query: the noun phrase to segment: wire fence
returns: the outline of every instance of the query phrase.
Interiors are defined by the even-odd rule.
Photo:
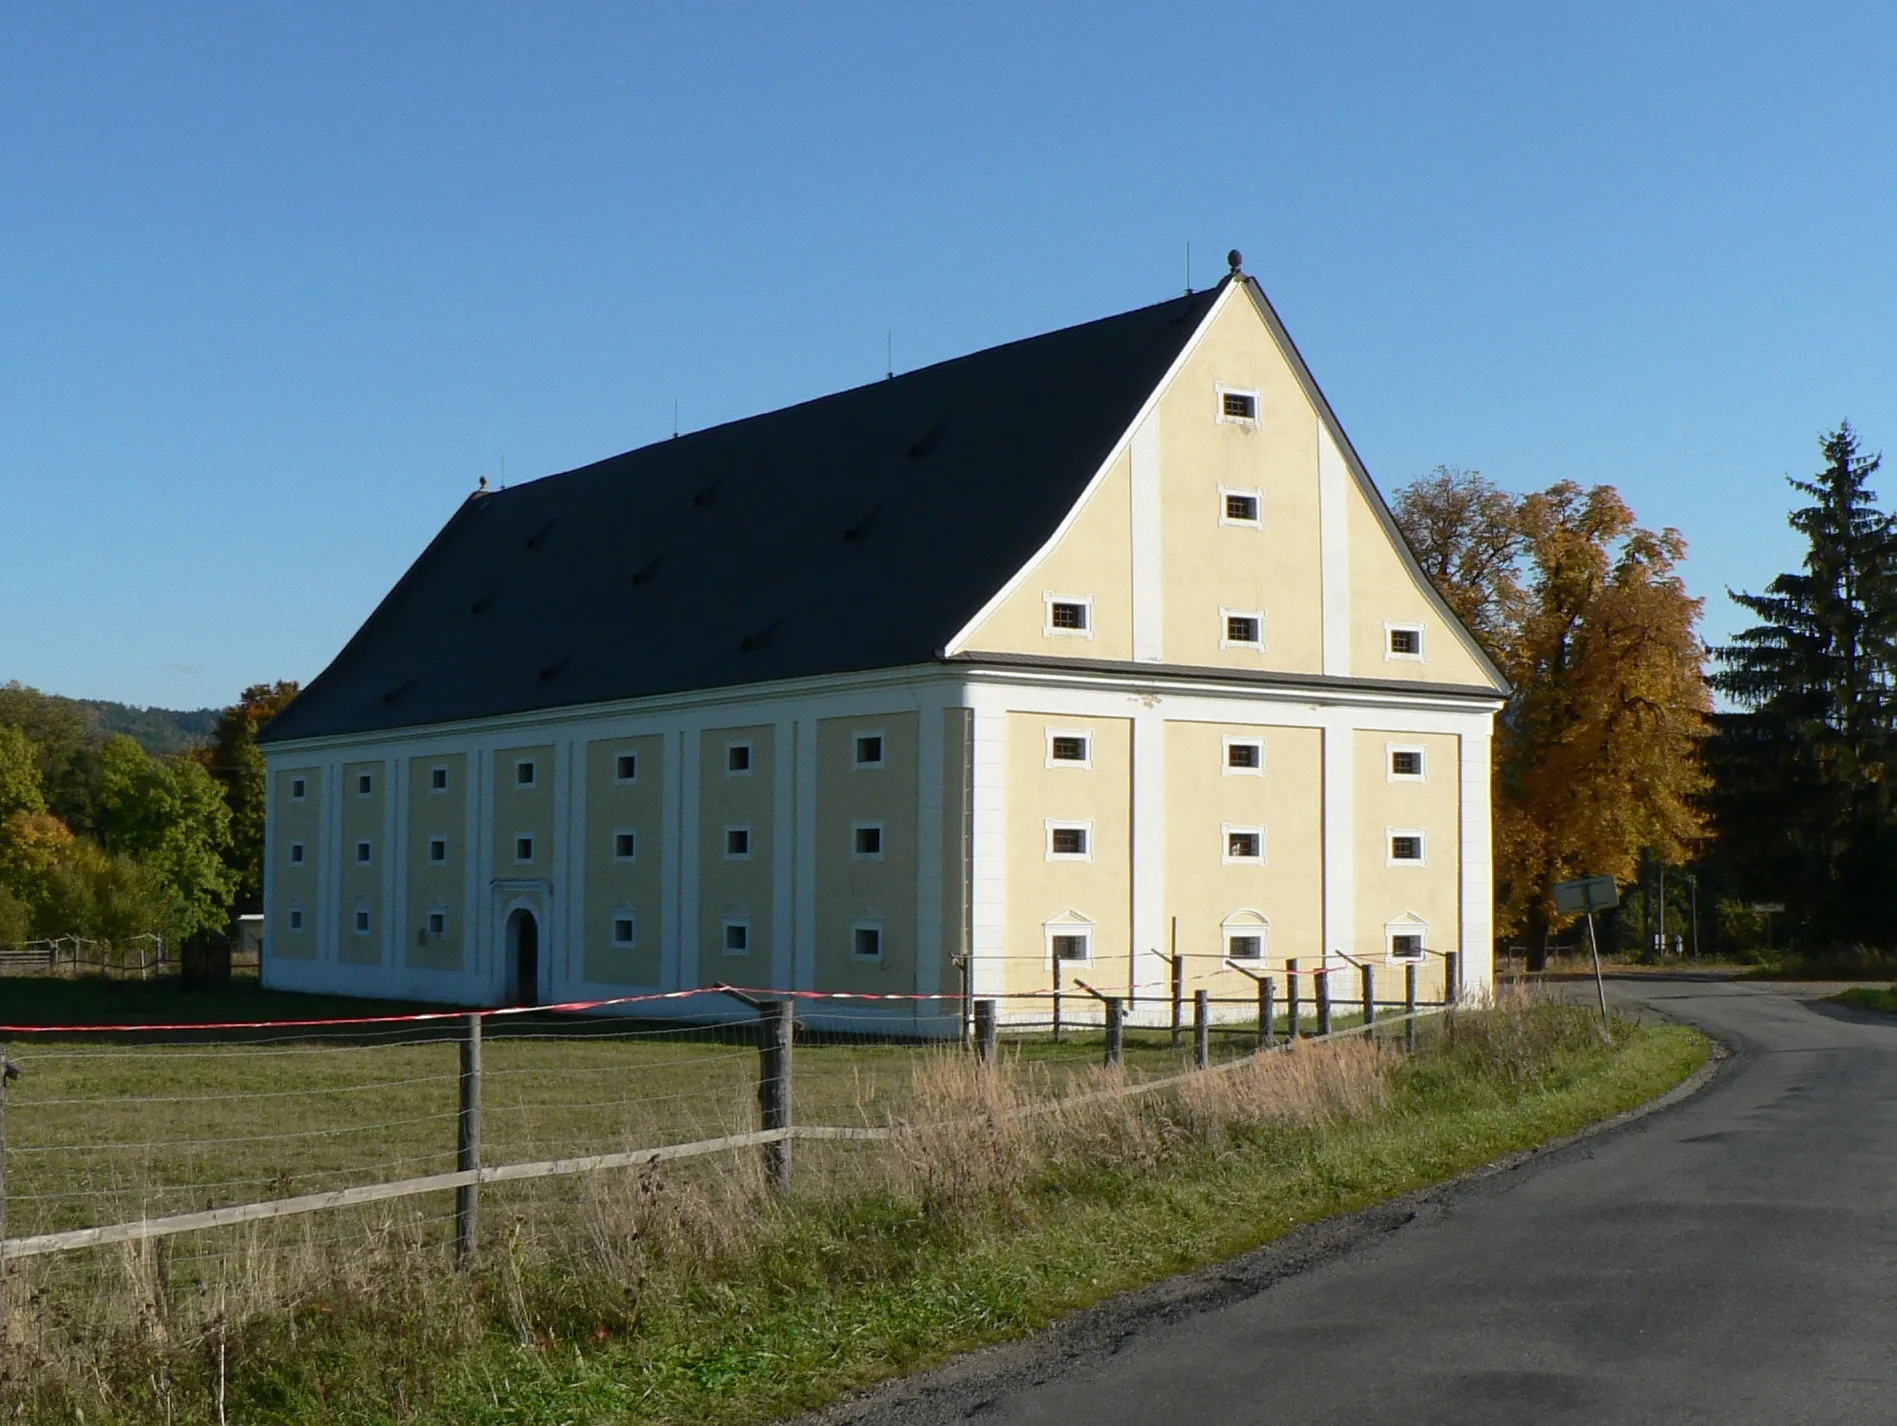
[[[163,938],[155,934],[141,934],[115,942],[69,935],[18,943],[0,942],[0,975],[99,976],[145,980],[177,970],[177,962]]]

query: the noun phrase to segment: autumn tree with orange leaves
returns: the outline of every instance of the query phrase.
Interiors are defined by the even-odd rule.
[[[1677,571],[1686,547],[1678,530],[1644,530],[1614,488],[1563,483],[1516,498],[1474,473],[1442,467],[1398,493],[1394,513],[1427,573],[1488,649],[1515,688],[1497,727],[1493,783],[1498,934],[1524,936],[1533,965],[1541,964],[1555,916],[1553,886],[1584,874],[1633,880],[1644,848],[1672,862],[1686,860],[1706,830],[1696,801],[1707,785],[1699,757],[1712,704],[1703,672],[1705,651],[1695,631],[1703,602],[1689,596]]]

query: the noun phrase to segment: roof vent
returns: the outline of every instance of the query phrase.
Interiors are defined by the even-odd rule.
[[[652,577],[665,555],[661,554],[652,558],[632,574],[630,582],[635,586],[647,583]]]
[[[938,421],[908,448],[907,455],[909,459],[919,459],[929,454],[933,449],[943,429],[943,421]]]
[[[488,609],[499,590],[491,590],[476,600],[470,608],[470,613],[477,616],[483,614]]]
[[[701,508],[709,505],[713,502],[722,480],[715,480],[695,494],[692,499],[692,506]]]
[[[573,655],[568,654],[539,670],[538,677],[539,681],[549,681],[557,675],[571,662]]]
[[[860,540],[867,535],[875,522],[882,508],[881,503],[870,508],[859,520],[844,532],[843,539],[847,542]]]
[[[1234,248],[1228,252],[1227,259],[1231,275],[1235,277],[1241,274],[1243,255],[1238,249]]]
[[[381,697],[381,702],[386,705],[392,704],[405,692],[411,687],[415,680],[411,678],[386,691]]]
[[[536,548],[543,542],[551,527],[551,522],[543,526],[526,540],[526,547],[530,549]]]
[[[763,628],[742,640],[739,646],[740,652],[752,652],[762,648],[773,638],[781,624],[782,620],[774,620]]]

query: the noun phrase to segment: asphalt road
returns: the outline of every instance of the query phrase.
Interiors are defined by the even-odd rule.
[[[1235,1268],[1225,1290],[1109,1310],[1088,1329],[1013,1348],[857,1406],[854,1419],[914,1423],[976,1419],[983,1423],[1392,1423],[1897,1423],[1897,1023],[1732,983],[1616,983],[1612,992],[1705,1027],[1734,1052],[1708,1087],[1670,1108],[1493,1175],[1422,1198],[1294,1261]]]

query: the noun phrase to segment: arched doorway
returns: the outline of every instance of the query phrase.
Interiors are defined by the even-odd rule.
[[[507,964],[511,971],[510,991],[512,1004],[531,1005],[538,1003],[539,977],[539,941],[537,920],[531,910],[521,907],[511,912],[506,924]]]

